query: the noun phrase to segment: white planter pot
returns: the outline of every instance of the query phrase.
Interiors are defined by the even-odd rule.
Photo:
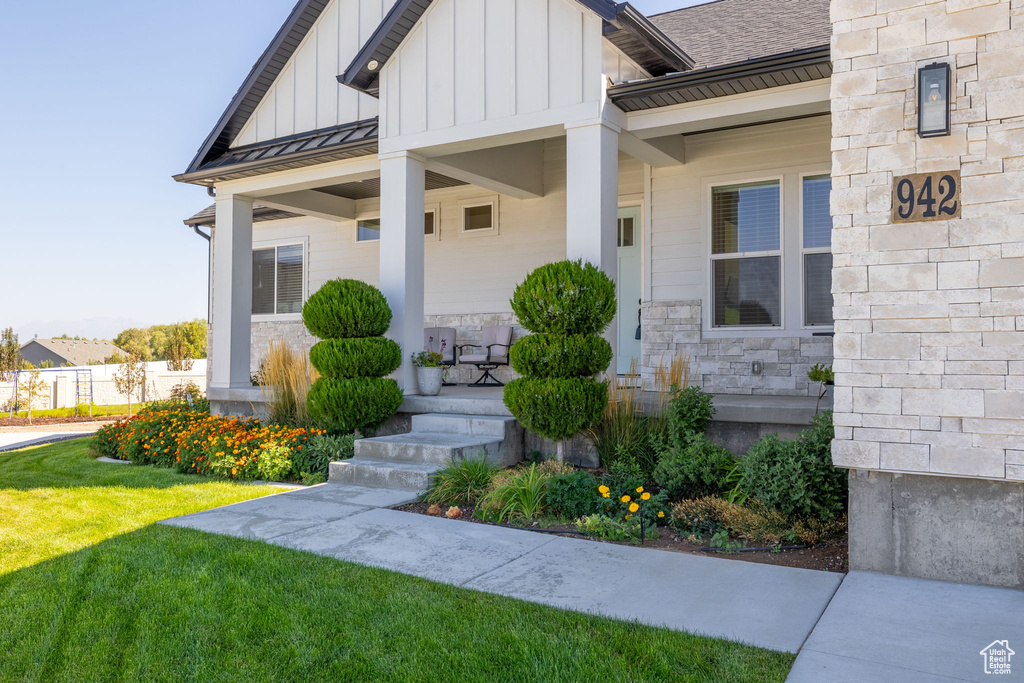
[[[419,390],[419,394],[427,396],[436,396],[440,391],[443,381],[444,371],[444,367],[417,367],[416,371]]]

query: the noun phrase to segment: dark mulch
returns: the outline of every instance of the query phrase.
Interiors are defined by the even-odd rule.
[[[693,543],[688,537],[669,527],[659,527],[658,539],[647,539],[643,547],[759,563],[842,573],[848,572],[848,546],[845,538],[803,549],[774,551],[707,552],[701,551],[701,547],[707,547],[705,543]],[[396,510],[427,515],[428,503],[419,502],[396,506]],[[453,521],[483,524],[490,524],[473,516],[473,506],[461,506],[462,517]],[[621,545],[635,545],[627,542],[608,541],[585,536],[575,533],[563,533],[555,535],[586,539],[597,542],[614,543]],[[575,526],[566,524],[555,524],[543,528],[564,532],[575,531]],[[515,528],[532,529],[529,525],[500,525]],[[442,505],[442,517],[448,508]]]

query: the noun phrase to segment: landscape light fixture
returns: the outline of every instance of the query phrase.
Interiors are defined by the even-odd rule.
[[[919,68],[918,73],[918,136],[924,138],[950,135],[950,89],[951,75],[949,63],[935,63]]]

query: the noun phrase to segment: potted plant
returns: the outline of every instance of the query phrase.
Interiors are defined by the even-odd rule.
[[[442,364],[443,355],[439,352],[425,350],[412,354],[411,358],[416,369],[419,393],[426,396],[434,396],[439,393],[442,385],[445,369]]]

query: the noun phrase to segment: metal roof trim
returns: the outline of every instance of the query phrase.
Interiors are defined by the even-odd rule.
[[[271,168],[282,165],[308,161],[314,163],[319,159],[325,160],[342,152],[349,152],[349,156],[361,156],[356,152],[365,151],[366,155],[377,153],[377,119],[373,118],[336,127],[274,139],[237,148],[197,170],[173,176],[176,181],[185,183],[210,184],[217,179],[229,174],[253,171],[269,172]],[[227,157],[253,155],[249,160],[236,162],[224,161]],[[323,144],[312,146],[317,137],[326,138]],[[360,128],[366,129],[366,134],[355,137]],[[344,136],[336,141],[338,135]]]
[[[739,79],[796,68],[830,63],[830,46],[821,46],[782,54],[756,58],[726,65],[721,65],[683,73],[666,75],[632,83],[619,84],[608,89],[608,95],[613,104],[638,98],[679,91],[698,86],[707,86],[719,82]]]

